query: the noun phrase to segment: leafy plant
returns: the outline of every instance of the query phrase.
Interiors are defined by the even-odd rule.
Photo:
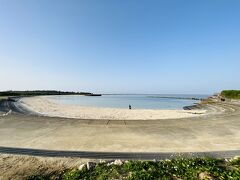
[[[124,165],[110,165],[106,163],[96,165],[96,167],[89,170],[85,167],[82,171],[75,169],[71,170],[67,170],[63,175],[59,175],[59,179],[69,180],[90,179],[96,179],[100,180],[111,179],[123,179],[136,180],[141,179],[145,180],[152,179],[190,179],[199,179],[199,174],[204,174],[204,179],[232,179],[236,180],[240,179],[240,158],[229,161],[221,160],[223,159],[203,158],[194,158],[190,159],[184,158],[175,158],[177,159],[158,161],[159,162],[147,161],[129,161],[122,164]],[[46,176],[35,176],[34,180],[52,179]]]

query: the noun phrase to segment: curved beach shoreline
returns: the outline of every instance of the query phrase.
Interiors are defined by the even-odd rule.
[[[21,99],[22,105],[31,110],[46,116],[53,117],[75,118],[80,119],[84,119],[113,120],[145,120],[168,119],[185,118],[201,116],[206,114],[206,110],[197,109],[195,110],[160,110],[140,109],[136,109],[128,110],[130,109],[110,108],[86,107],[75,105],[70,105],[62,104],[43,96],[39,97],[26,97]]]
[[[155,120],[128,120],[80,119],[73,119],[33,115],[30,113],[22,113],[17,111],[18,105],[21,111],[21,103],[13,101],[9,101],[1,104],[4,106],[13,108],[13,113],[0,117],[0,147],[10,147],[57,150],[97,151],[112,152],[196,152],[219,151],[240,150],[240,145],[239,141],[240,135],[240,106],[239,102],[225,101],[226,102],[216,101],[210,101],[202,102],[199,106],[206,110],[205,115],[188,118],[182,118]],[[46,103],[44,99],[40,102]],[[32,101],[35,98],[28,98]]]

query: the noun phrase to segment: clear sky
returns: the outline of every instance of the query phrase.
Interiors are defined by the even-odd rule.
[[[87,91],[103,93],[194,93],[209,94],[225,89],[240,89],[240,0],[120,0],[0,0],[0,90],[50,89],[76,91]]]

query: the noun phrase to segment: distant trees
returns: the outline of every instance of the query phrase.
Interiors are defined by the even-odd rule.
[[[85,92],[68,92],[52,90],[36,90],[34,91],[2,91],[0,92],[0,96],[32,96],[49,95],[90,95],[93,93]]]

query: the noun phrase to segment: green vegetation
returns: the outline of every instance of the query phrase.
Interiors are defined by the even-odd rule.
[[[58,176],[45,175],[43,176],[36,175],[28,178],[29,180],[52,179],[74,180],[85,179],[133,179],[131,180],[138,179],[194,179],[233,179],[235,180],[240,179],[240,159],[236,159],[231,161],[227,161],[218,159],[206,158],[198,158],[188,159],[180,158],[178,159],[168,160],[155,162],[151,161],[132,161],[126,162],[122,165],[107,165],[107,163],[98,164],[94,167],[88,170],[85,166],[81,171],[76,169],[71,170],[67,170],[63,172],[59,172]]]
[[[92,93],[86,92],[67,92],[51,90],[37,90],[35,91],[4,91],[0,92],[0,96],[31,96],[48,95],[92,95]]]
[[[0,100],[5,99],[8,97],[2,96],[0,96]]]
[[[221,96],[222,96],[226,98],[233,99],[240,99],[240,90],[225,90],[221,92]]]

